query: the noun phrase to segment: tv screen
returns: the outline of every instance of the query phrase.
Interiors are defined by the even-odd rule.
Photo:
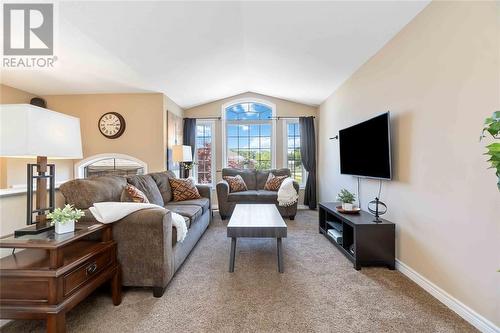
[[[353,126],[343,129],[339,131],[340,168],[341,174],[386,179],[391,179],[391,157],[390,134],[390,119],[389,112],[383,114]]]

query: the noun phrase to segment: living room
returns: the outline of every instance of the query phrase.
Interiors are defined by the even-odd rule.
[[[153,332],[168,331],[405,332],[500,332],[500,190],[499,138],[500,122],[500,1],[320,2],[92,2],[76,1],[33,4],[17,2],[2,3],[4,24],[0,95],[0,309],[2,332]]]

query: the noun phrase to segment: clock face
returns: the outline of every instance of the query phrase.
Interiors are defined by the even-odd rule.
[[[125,129],[125,121],[123,117],[119,114],[115,112],[110,112],[104,114],[99,120],[98,124],[100,132],[106,137],[112,139],[120,137],[123,133]]]

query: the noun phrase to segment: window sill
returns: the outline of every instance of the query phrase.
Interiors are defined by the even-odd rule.
[[[0,189],[0,198],[14,196],[23,195],[27,193],[27,189],[26,186],[18,186],[20,187],[16,187],[4,189]],[[60,185],[67,181],[63,181],[61,182],[57,182],[55,185],[55,189],[58,190]],[[36,186],[35,185],[34,191],[36,190]]]

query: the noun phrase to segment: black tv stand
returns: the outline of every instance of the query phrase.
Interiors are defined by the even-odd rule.
[[[356,270],[360,270],[362,266],[387,266],[390,270],[395,270],[395,224],[386,220],[382,219],[377,223],[373,222],[374,216],[362,210],[359,214],[342,214],[335,209],[341,203],[329,202],[319,204],[319,233],[323,234],[333,244],[352,262]],[[340,244],[332,237],[328,233],[328,229],[339,228],[340,225],[342,230],[342,241]]]

